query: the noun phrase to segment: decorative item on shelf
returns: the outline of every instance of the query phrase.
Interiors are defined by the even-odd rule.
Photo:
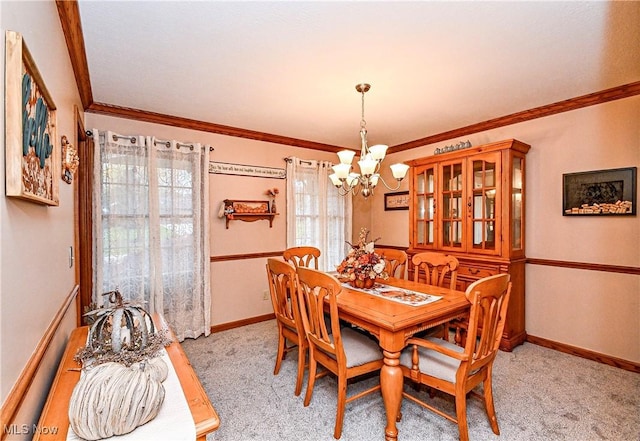
[[[265,193],[266,195],[270,197],[270,212],[273,213],[277,213],[277,211],[275,201],[276,196],[280,193],[278,188],[269,188]]]
[[[471,143],[468,139],[466,142],[458,142],[457,144],[453,145],[448,145],[441,148],[436,148],[434,151],[434,155],[450,152],[459,150],[469,148],[473,145]]]
[[[168,337],[168,330],[156,331],[150,316],[142,307],[125,302],[117,289],[103,294],[103,296],[109,296],[109,300],[114,306],[106,308],[101,307],[84,314],[93,322],[89,331],[87,345],[76,354],[75,359],[85,366],[89,366],[109,362],[116,362],[128,365],[156,356],[161,349],[172,342]]]
[[[61,139],[62,149],[62,180],[68,184],[71,184],[74,175],[78,168],[79,164],[79,157],[76,148],[69,142],[67,137],[63,135]]]
[[[235,211],[233,204],[233,200],[226,199],[223,201],[224,207],[224,212],[223,210],[224,215],[228,218],[233,219],[233,214]]]
[[[365,198],[373,194],[374,189],[380,180],[387,189],[394,191],[400,189],[400,182],[406,176],[409,166],[402,163],[397,163],[390,166],[393,176],[397,181],[397,185],[393,188],[388,185],[380,175],[381,164],[385,157],[388,146],[380,144],[368,147],[367,138],[366,122],[364,118],[364,94],[371,88],[369,84],[364,83],[356,85],[356,90],[362,94],[362,116],[360,126],[361,149],[358,163],[361,173],[351,173],[352,161],[356,153],[352,150],[345,150],[338,152],[340,163],[332,167],[334,172],[329,178],[343,196],[351,193],[355,195],[361,192]]]
[[[337,268],[338,277],[341,281],[346,282],[357,288],[371,288],[375,283],[375,278],[386,279],[389,277],[385,270],[385,262],[383,258],[375,252],[375,243],[379,238],[372,241],[368,241],[369,231],[365,228],[361,228],[359,236],[359,241],[355,244],[348,243],[351,247],[347,255]]]

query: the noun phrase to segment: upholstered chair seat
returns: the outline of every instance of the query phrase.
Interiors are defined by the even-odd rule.
[[[381,356],[381,351],[377,341],[351,328],[341,327],[342,343],[345,352],[348,356],[346,363],[347,368],[355,367],[363,365],[372,361],[380,360]],[[332,358],[336,358],[332,354]]]
[[[451,382],[455,382],[457,372],[460,366],[460,360],[446,355],[440,352],[422,347],[417,347],[418,351],[420,372],[425,373],[440,379]],[[462,353],[465,349],[455,344],[436,337],[427,337],[426,340],[457,353]],[[400,359],[400,363],[408,368],[412,367],[412,347],[407,347],[402,353]]]

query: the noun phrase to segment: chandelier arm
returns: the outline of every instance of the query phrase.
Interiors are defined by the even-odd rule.
[[[346,196],[351,190],[347,188],[343,185],[339,187],[336,187],[340,196]]]
[[[359,194],[361,184],[360,181],[361,178],[359,177],[354,185],[348,185],[345,179],[340,187],[336,187],[340,196],[345,196],[350,193],[353,193],[354,196],[358,194]]]
[[[396,186],[393,188],[388,185],[382,177],[381,175],[379,178],[379,182],[380,180],[386,188],[392,191],[398,190],[400,188],[401,184],[400,180],[397,180],[397,186]]]

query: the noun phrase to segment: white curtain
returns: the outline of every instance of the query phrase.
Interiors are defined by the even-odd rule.
[[[332,272],[344,257],[347,249],[346,241],[351,242],[352,218],[352,210],[351,195],[341,196],[338,191],[330,182],[328,177],[332,172],[331,168],[332,164],[326,161],[304,160],[295,157],[287,159],[287,247],[300,246],[315,246],[322,251],[318,269]]]
[[[208,230],[208,151],[199,144],[159,140],[153,137],[124,136],[111,132],[100,132],[94,129],[93,134],[99,148],[94,170],[93,213],[94,254],[95,258],[93,299],[99,306],[105,301],[100,294],[118,288],[126,300],[143,304],[150,313],[158,312],[163,315],[180,341],[210,333],[209,243]]]

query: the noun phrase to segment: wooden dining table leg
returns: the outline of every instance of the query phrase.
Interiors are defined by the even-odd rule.
[[[383,351],[384,364],[381,370],[380,377],[381,391],[386,412],[387,422],[385,430],[385,441],[396,441],[398,437],[398,431],[396,426],[396,422],[400,411],[402,399],[403,377],[402,371],[399,365],[400,352]]]

